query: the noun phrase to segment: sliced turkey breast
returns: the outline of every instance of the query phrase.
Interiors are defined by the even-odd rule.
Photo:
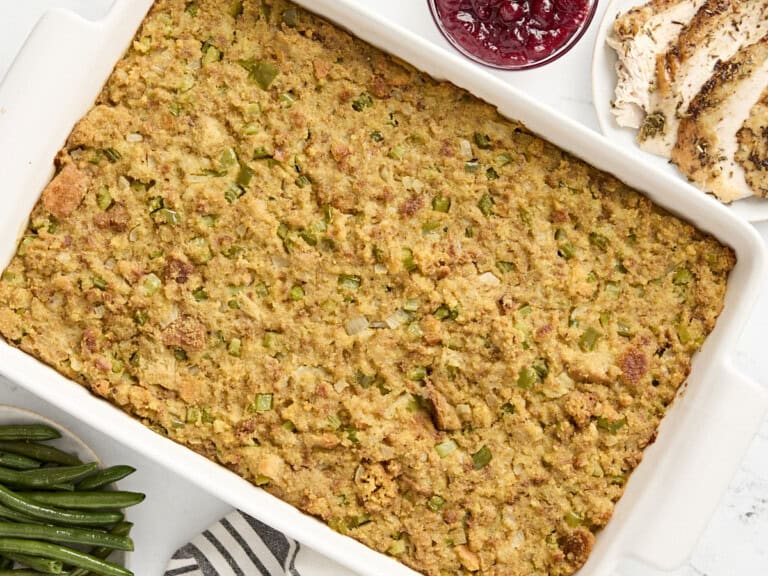
[[[768,0],[707,0],[663,57],[658,59],[656,89],[649,95],[650,103],[647,114],[638,134],[638,140],[643,150],[669,158],[676,141],[680,118],[686,114],[690,103],[710,77],[717,62],[728,60],[744,46],[754,43],[768,32]]]
[[[738,148],[736,156],[736,160],[745,171],[745,178],[756,196],[768,197],[768,89],[766,89],[760,100],[752,109],[749,117],[737,134]]]
[[[617,52],[618,60],[616,70],[618,81],[612,106],[618,125],[639,129],[649,105],[649,94],[655,87],[657,57],[665,54],[682,29],[694,16],[705,0],[652,0],[646,4],[633,9],[617,18],[606,42]]]
[[[716,64],[713,74],[690,104],[687,116],[681,120],[677,141],[671,156],[672,160],[688,178],[703,190],[714,194],[725,203],[753,195],[743,168],[735,159],[738,147],[737,134],[768,84],[768,34],[759,41],[741,49],[732,59]]]

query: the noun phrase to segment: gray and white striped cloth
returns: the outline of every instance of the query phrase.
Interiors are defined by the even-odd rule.
[[[350,572],[270,527],[240,511],[233,511],[178,550],[168,564],[164,576],[353,576]]]

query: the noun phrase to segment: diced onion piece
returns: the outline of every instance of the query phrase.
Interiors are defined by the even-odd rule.
[[[359,316],[353,318],[349,320],[345,323],[345,330],[349,336],[354,336],[363,332],[369,328],[369,323],[367,319],[363,316]]]
[[[490,286],[497,286],[501,284],[500,279],[491,272],[486,272],[478,276],[478,281],[482,284]]]
[[[400,326],[409,322],[410,318],[409,314],[402,309],[398,309],[393,313],[388,316],[385,320],[390,329],[396,329]]]
[[[142,135],[138,133],[131,133],[126,135],[126,141],[130,143],[138,143],[143,141],[144,139]]]
[[[276,256],[272,256],[271,261],[274,268],[281,269],[286,268],[290,265],[288,259],[284,257],[279,255],[274,255]]]
[[[460,150],[461,154],[464,159],[469,160],[473,158],[473,153],[471,143],[465,139],[461,139],[460,142]]]

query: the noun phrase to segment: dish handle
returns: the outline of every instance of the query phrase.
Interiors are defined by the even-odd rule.
[[[693,417],[697,420],[703,419],[712,424],[705,427],[685,426],[676,431],[668,430],[674,435],[671,448],[664,457],[675,459],[674,465],[665,468],[674,468],[674,479],[671,474],[654,477],[645,494],[644,517],[638,519],[628,537],[630,555],[655,568],[668,571],[678,568],[687,561],[715,511],[768,411],[768,391],[752,379],[744,375],[727,362],[714,370],[708,386],[701,386],[694,398],[686,398],[685,406],[677,406],[688,413],[682,418]]]

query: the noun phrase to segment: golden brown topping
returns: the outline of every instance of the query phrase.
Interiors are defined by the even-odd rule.
[[[67,163],[42,192],[42,202],[46,209],[57,218],[63,219],[72,214],[82,201],[87,190],[88,182],[88,177],[86,173],[78,169],[75,165]]]
[[[204,349],[206,334],[205,326],[198,320],[191,316],[184,316],[168,326],[163,332],[163,343],[167,346],[171,346],[180,347],[192,351],[198,351]]]

